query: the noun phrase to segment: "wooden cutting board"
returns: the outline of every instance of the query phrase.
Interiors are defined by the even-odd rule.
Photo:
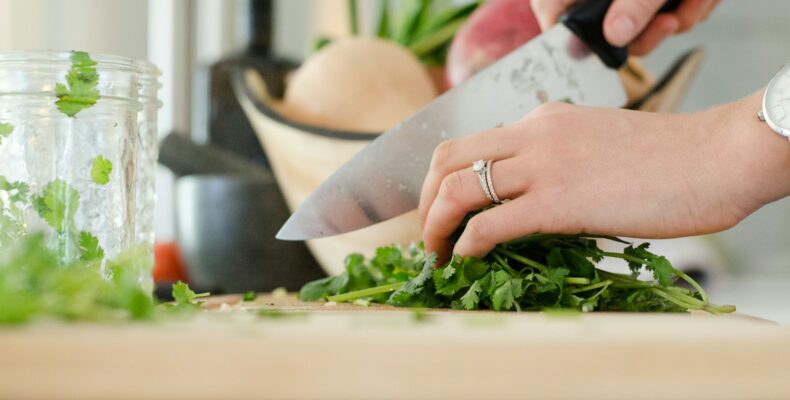
[[[69,324],[42,322],[21,327],[0,329],[0,398],[49,398],[112,399],[131,398],[208,399],[264,398],[277,399],[492,399],[496,398],[609,399],[735,399],[790,398],[790,330],[769,322],[740,315],[714,316],[703,314],[564,314],[434,311],[416,314],[413,310],[297,302],[293,297],[261,296],[253,303],[240,303],[237,297],[211,298],[207,312],[188,320],[147,323],[111,324]],[[253,309],[268,309],[261,317]]]

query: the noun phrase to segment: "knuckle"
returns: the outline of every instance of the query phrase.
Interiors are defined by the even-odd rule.
[[[456,204],[462,193],[464,188],[464,183],[460,173],[456,172],[445,177],[441,183],[440,194],[443,200],[451,204]]]
[[[477,244],[479,243],[491,235],[493,229],[492,222],[489,217],[482,213],[475,216],[469,220],[463,233],[468,236],[472,242]]]
[[[696,21],[692,16],[685,14],[679,14],[678,17],[678,28],[677,33],[683,33],[689,30],[695,25]]]
[[[562,101],[551,101],[542,104],[535,109],[533,113],[539,116],[547,116],[552,115],[563,112],[572,105]]]
[[[452,154],[456,145],[456,139],[450,139],[440,143],[435,149],[433,153],[431,165],[431,169],[440,171],[444,171],[449,165]]]
[[[634,1],[620,2],[628,5],[624,8],[623,12],[641,23],[648,21],[655,13],[658,8],[663,4],[663,0],[643,0],[639,1]]]
[[[573,105],[563,102],[549,102],[543,104],[537,108],[535,110],[522,120],[522,122],[527,123],[530,119],[534,124],[535,120],[539,120],[541,122],[531,125],[538,127],[542,130],[547,129],[552,130],[558,125],[562,125],[565,118],[575,118],[573,115]]]
[[[702,5],[702,2],[695,8],[690,8],[677,13],[678,24],[678,32],[681,33],[686,32],[695,26],[699,22],[705,19],[705,10],[699,7],[708,7]]]
[[[536,108],[533,112],[533,114],[540,116],[550,114],[557,109],[558,105],[560,105],[556,102],[552,101],[553,102],[547,102],[542,104]]]

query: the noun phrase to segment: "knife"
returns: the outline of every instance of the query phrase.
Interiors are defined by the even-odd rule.
[[[626,47],[616,48],[608,44],[603,35],[603,19],[613,0],[588,0],[579,3],[565,14],[557,25],[436,99],[374,140],[319,186],[298,208],[286,222],[276,237],[283,240],[306,240],[327,237],[360,229],[413,210],[418,206],[422,184],[428,171],[433,152],[439,143],[515,122],[543,103],[550,101],[567,101],[580,105],[607,107],[623,107],[627,98],[616,70],[627,61],[628,51]],[[680,0],[670,0],[659,12],[671,11],[679,5]]]

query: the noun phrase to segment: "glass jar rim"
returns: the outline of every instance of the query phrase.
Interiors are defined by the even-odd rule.
[[[32,50],[0,50],[0,68],[8,64],[26,63],[35,64],[70,64],[74,51]],[[100,70],[120,70],[140,73],[144,74],[144,65],[140,62],[127,57],[98,53],[88,52],[92,60],[97,62],[96,68]],[[154,67],[153,64],[147,63]]]
[[[145,60],[133,60],[141,69],[142,73],[142,79],[146,79],[156,80],[162,75],[162,71],[153,63],[149,61]]]

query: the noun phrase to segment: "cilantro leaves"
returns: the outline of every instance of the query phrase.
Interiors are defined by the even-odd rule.
[[[0,247],[10,239],[24,235],[26,230],[24,218],[24,207],[28,202],[30,189],[28,185],[22,182],[10,182],[4,177],[0,175],[0,194],[4,193],[4,196],[0,196]]]
[[[36,317],[53,317],[69,320],[98,320],[141,319],[150,317],[155,304],[148,293],[141,288],[132,274],[124,274],[124,271],[130,271],[136,261],[132,258],[113,263],[113,280],[106,280],[100,272],[100,263],[77,260],[63,264],[57,252],[49,247],[43,234],[30,234],[0,248],[0,324],[22,323]]]
[[[80,259],[85,262],[100,261],[104,259],[104,250],[99,244],[99,240],[91,233],[82,231],[79,235],[79,246],[81,254]]]
[[[209,296],[209,293],[202,293],[198,294],[189,288],[188,284],[181,281],[179,281],[172,285],[172,295],[175,302],[175,308],[180,309],[198,309],[203,302],[198,301],[199,298]]]
[[[93,160],[90,173],[91,179],[96,183],[100,185],[107,185],[110,180],[110,174],[112,173],[113,167],[113,163],[100,155]]]
[[[630,311],[675,312],[694,309],[717,313],[733,312],[734,306],[719,306],[709,303],[705,291],[693,280],[672,266],[666,258],[649,252],[647,244],[627,246],[622,253],[606,252],[597,247],[597,239],[605,239],[626,243],[617,238],[577,235],[535,234],[512,242],[500,244],[483,259],[454,256],[450,262],[439,268],[434,268],[435,256],[426,254],[421,246],[413,246],[407,254],[397,246],[381,247],[368,264],[359,254],[348,257],[346,272],[338,276],[326,278],[306,284],[300,293],[301,300],[313,301],[325,298],[334,301],[357,301],[361,299],[404,307],[431,307],[473,310],[480,309],[503,311],[570,309],[581,311]],[[633,274],[617,274],[596,268],[595,264],[607,257],[626,260]],[[652,271],[655,281],[637,280],[637,273],[643,270]],[[693,291],[673,286],[675,279],[683,279],[693,287]]]
[[[58,99],[55,104],[60,111],[69,117],[73,117],[82,110],[89,108],[96,104],[100,97],[98,89],[98,82],[99,76],[95,67],[97,63],[91,59],[88,53],[79,51],[73,51],[71,58],[72,66],[66,76],[66,84],[57,83],[55,87],[55,93]]]
[[[0,123],[0,145],[2,144],[4,139],[8,137],[12,134],[14,130],[14,126],[12,124],[8,123]]]
[[[44,219],[56,232],[61,233],[71,228],[70,224],[73,219],[78,207],[79,199],[79,193],[65,182],[59,179],[57,179],[46,185],[42,193],[33,197],[32,205],[42,219]]]
[[[0,325],[25,323],[36,318],[55,318],[70,321],[84,320],[109,322],[114,321],[139,320],[184,316],[200,309],[201,303],[198,299],[205,297],[208,293],[197,294],[181,281],[173,285],[172,292],[175,302],[159,304],[139,284],[138,269],[145,254],[132,249],[111,260],[106,260],[106,267],[112,279],[107,279],[101,271],[103,254],[95,237],[86,233],[80,234],[80,244],[83,248],[83,258],[63,263],[58,252],[50,247],[44,234],[35,233],[18,238],[0,248]]]

